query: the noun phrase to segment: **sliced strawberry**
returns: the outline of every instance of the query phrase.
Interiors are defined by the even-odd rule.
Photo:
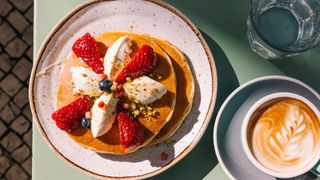
[[[162,152],[161,155],[161,160],[164,161],[168,159],[168,154],[164,152]]]
[[[83,37],[79,38],[74,44],[72,48],[72,49],[76,56],[82,59],[92,70],[98,74],[102,74],[104,69],[104,67],[102,62],[100,59],[100,52],[99,47],[97,43],[94,38],[89,34],[91,33],[86,33]]]
[[[144,139],[144,131],[142,127],[139,123],[139,122],[132,119],[130,117],[127,113],[121,112],[118,115],[118,121],[120,136],[120,142],[122,146],[125,150],[141,145]]]
[[[145,75],[151,72],[155,68],[157,61],[156,55],[151,47],[147,45],[143,45],[134,56],[130,62],[123,68],[117,76],[115,80],[115,82],[119,83],[123,83],[126,81],[126,77],[135,78]]]
[[[80,98],[79,98],[71,103],[59,109],[52,114],[52,119],[55,120],[56,124],[61,130],[70,131],[77,128],[79,124],[82,117],[85,116],[85,113],[90,110],[90,107],[92,103],[92,99],[88,96],[84,96]]]

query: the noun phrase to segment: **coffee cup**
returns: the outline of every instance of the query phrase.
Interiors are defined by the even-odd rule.
[[[289,178],[301,175],[311,170],[320,161],[320,113],[314,104],[307,99],[295,93],[283,92],[279,92],[265,96],[253,104],[246,114],[241,129],[241,139],[243,148],[247,157],[256,168],[269,175],[280,178]]]

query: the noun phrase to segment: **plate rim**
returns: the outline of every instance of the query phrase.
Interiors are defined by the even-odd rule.
[[[252,79],[248,81],[241,85],[232,92],[226,99],[221,106],[216,117],[214,125],[213,134],[213,144],[215,153],[219,163],[223,170],[230,179],[235,180],[237,179],[233,176],[224,163],[224,162],[221,157],[219,150],[218,151],[217,134],[218,124],[219,124],[221,120],[221,116],[225,108],[230,102],[233,97],[234,97],[241,91],[245,88],[258,82],[274,79],[277,80],[284,80],[299,84],[303,86],[311,92],[320,99],[320,95],[310,86],[302,81],[292,77],[285,75],[266,75],[268,76],[263,76]]]
[[[43,42],[39,49],[34,61],[33,66],[31,73],[29,90],[28,94],[31,112],[33,117],[33,122],[35,122],[36,126],[42,137],[51,150],[62,160],[70,166],[79,170],[85,174],[98,178],[103,179],[143,179],[151,177],[161,173],[165,171],[174,165],[190,153],[193,148],[198,144],[204,133],[212,117],[214,108],[216,103],[217,92],[218,88],[218,83],[217,72],[214,58],[210,49],[205,40],[196,26],[192,23],[190,19],[185,16],[182,12],[171,5],[162,1],[154,0],[141,0],[142,2],[144,1],[152,3],[159,6],[169,11],[182,19],[192,30],[199,40],[206,54],[210,67],[212,82],[212,93],[210,98],[210,102],[208,110],[206,113],[203,124],[202,124],[199,132],[189,145],[175,158],[171,161],[154,171],[144,174],[133,176],[118,177],[114,176],[110,176],[99,174],[80,166],[72,161],[66,157],[52,144],[44,130],[38,118],[35,104],[34,99],[34,82],[39,65],[45,51],[52,38],[59,30],[70,18],[83,9],[94,4],[105,2],[118,1],[116,0],[91,0],[80,4],[66,14],[53,28],[46,37]]]

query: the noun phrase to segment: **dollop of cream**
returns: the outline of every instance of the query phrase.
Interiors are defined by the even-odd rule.
[[[292,172],[300,169],[308,165],[313,159],[315,155],[319,150],[320,141],[320,124],[317,115],[304,103],[298,100],[289,98],[279,100],[273,104],[263,112],[251,129],[252,134],[251,137],[251,149],[255,157],[262,165],[271,170],[277,172]]]

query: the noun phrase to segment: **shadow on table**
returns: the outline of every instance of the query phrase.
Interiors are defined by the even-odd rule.
[[[215,118],[218,111],[223,102],[232,91],[239,86],[238,80],[234,71],[225,54],[218,44],[208,35],[205,32],[201,31],[202,34],[209,46],[211,50],[214,57],[217,68],[218,78],[218,93],[214,113],[206,131],[204,135],[199,143],[192,152],[188,155],[176,165],[168,170],[159,175],[150,179],[181,179],[201,179],[205,177],[218,163],[218,162],[214,153],[213,144],[213,127]],[[175,172],[184,172],[178,174]]]
[[[316,47],[318,48],[313,49],[298,56],[290,58],[277,60],[270,60],[270,62],[287,75],[301,80],[311,86],[318,92],[320,92],[319,74],[320,68],[320,47]]]
[[[250,0],[206,0],[186,1],[184,4],[176,0],[164,0],[167,2],[176,7],[188,16],[198,26],[197,22],[202,22],[206,25],[201,26],[217,29],[221,32],[225,33],[229,37],[234,41],[246,41],[246,35],[247,27],[246,22],[249,12]]]

